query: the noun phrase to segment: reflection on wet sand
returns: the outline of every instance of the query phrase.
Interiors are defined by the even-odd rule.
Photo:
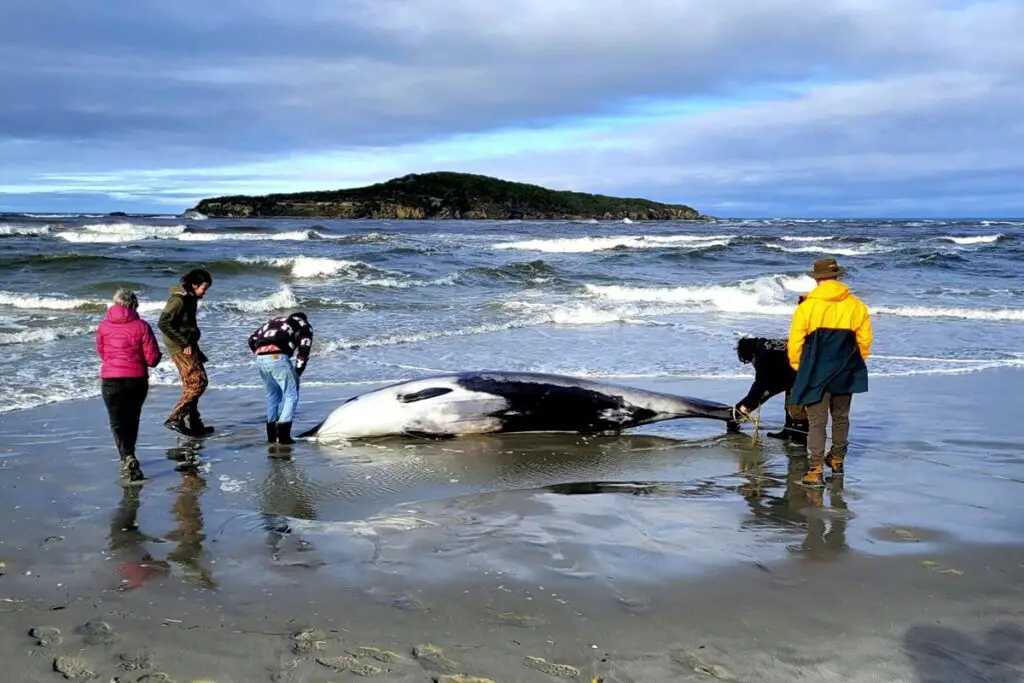
[[[849,549],[846,539],[847,523],[851,516],[843,496],[844,486],[843,476],[829,479],[825,491],[802,485],[801,479],[807,467],[807,457],[802,455],[788,457],[787,472],[777,474],[766,467],[766,462],[741,462],[740,472],[746,479],[736,490],[746,501],[754,518],[741,522],[740,529],[762,529],[774,527],[789,531],[803,528],[806,532],[804,540],[798,545],[789,546],[790,552],[815,559],[830,559]],[[771,495],[770,490],[781,487],[782,495]]]
[[[186,579],[205,588],[215,588],[212,571],[205,563],[203,543],[205,539],[204,522],[200,499],[206,487],[206,481],[199,475],[197,467],[199,450],[196,446],[173,447],[167,451],[167,458],[177,462],[176,468],[180,473],[181,481],[171,489],[176,494],[171,508],[172,516],[177,526],[162,537],[150,536],[139,529],[138,516],[144,488],[135,486],[123,487],[121,501],[111,518],[108,540],[108,546],[120,561],[119,568],[124,577],[121,590],[136,589],[155,577],[165,577],[170,574],[173,564],[181,567]],[[162,544],[169,541],[178,544],[162,559],[155,558],[148,544]]]
[[[267,532],[267,544],[270,549],[272,561],[278,565],[314,567],[322,565],[323,561],[308,552],[314,549],[311,544],[294,533],[290,519],[316,521],[318,513],[313,494],[314,489],[304,468],[291,460],[279,459],[269,459],[268,471],[259,491],[259,503],[263,529]]]
[[[127,486],[122,489],[122,498],[111,519],[108,540],[108,548],[113,551],[118,562],[120,572],[124,577],[121,583],[121,590],[130,590],[139,587],[153,577],[169,575],[170,565],[165,561],[154,558],[145,544],[149,542],[159,542],[156,538],[148,536],[139,529],[137,520],[140,503],[140,488],[135,486]]]
[[[181,566],[186,579],[205,588],[216,588],[212,569],[206,565],[203,543],[206,537],[203,528],[203,515],[200,503],[200,498],[206,488],[206,482],[194,469],[184,469],[181,473],[181,483],[174,489],[177,494],[171,510],[178,527],[165,535],[168,540],[177,542],[177,547],[168,553],[167,559]]]

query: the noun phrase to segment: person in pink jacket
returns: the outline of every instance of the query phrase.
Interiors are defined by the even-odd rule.
[[[110,426],[121,461],[121,477],[130,481],[141,481],[144,477],[135,450],[142,408],[148,393],[148,368],[157,366],[162,357],[152,327],[137,314],[138,301],[134,292],[121,286],[113,295],[113,304],[96,331],[96,347],[102,362],[100,372],[102,396],[108,412]]]

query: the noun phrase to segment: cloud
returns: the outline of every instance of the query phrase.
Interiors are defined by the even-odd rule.
[[[982,197],[999,198],[993,211],[1018,209],[1022,127],[1014,118],[1023,103],[1024,7],[1018,2],[743,0],[647,0],[642,10],[615,0],[517,0],[310,0],[300,5],[258,0],[87,5],[70,0],[0,9],[8,32],[0,51],[0,88],[15,95],[0,100],[0,197],[53,192],[118,193],[161,205],[212,194],[334,187],[434,169],[472,170],[543,184],[682,201],[713,213],[722,209],[772,212],[910,210],[973,211]]]

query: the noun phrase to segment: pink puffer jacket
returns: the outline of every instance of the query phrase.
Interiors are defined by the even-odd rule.
[[[148,367],[155,367],[160,362],[162,355],[151,327],[147,322],[141,319],[135,310],[120,305],[110,307],[105,318],[100,324],[96,333],[96,344],[98,353],[102,361],[100,378],[148,377]]]

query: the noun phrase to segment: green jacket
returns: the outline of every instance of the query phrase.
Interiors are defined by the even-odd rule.
[[[191,347],[194,353],[199,353],[199,340],[201,335],[196,318],[198,299],[194,296],[187,294],[182,286],[177,285],[170,288],[168,300],[159,318],[158,326],[163,335],[163,341],[171,356],[182,353],[186,347]]]

